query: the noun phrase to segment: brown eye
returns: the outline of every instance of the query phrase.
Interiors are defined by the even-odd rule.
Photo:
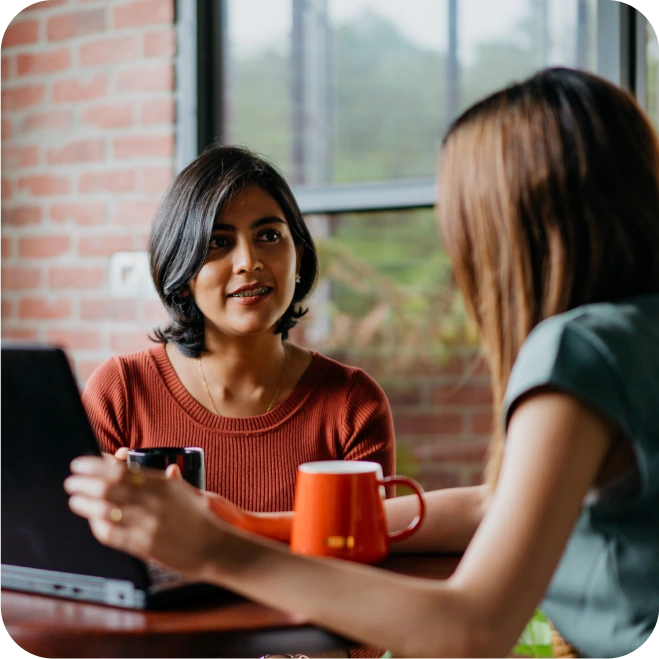
[[[209,247],[213,249],[223,248],[228,246],[229,242],[227,238],[220,236],[213,236],[209,243]]]
[[[266,242],[276,242],[281,237],[281,233],[274,229],[269,229],[264,231],[260,234],[259,238],[264,240]]]

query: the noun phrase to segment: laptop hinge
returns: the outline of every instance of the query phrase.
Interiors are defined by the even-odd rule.
[[[102,578],[93,576],[60,572],[2,564],[1,569],[1,587],[5,588],[67,598],[76,599],[129,608],[145,608],[146,598],[144,591],[137,589],[131,581]]]

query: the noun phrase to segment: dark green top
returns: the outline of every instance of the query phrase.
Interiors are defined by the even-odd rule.
[[[655,627],[659,613],[659,295],[649,295],[614,303],[590,304],[548,319],[537,326],[524,343],[511,373],[504,401],[506,424],[517,399],[534,388],[548,386],[573,394],[616,423],[633,446],[638,466],[605,488],[590,492],[541,607],[562,635],[586,657],[620,657],[640,647]]]

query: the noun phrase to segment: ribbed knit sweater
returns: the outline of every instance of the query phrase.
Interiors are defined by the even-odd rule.
[[[197,402],[183,386],[169,360],[163,344],[141,352],[111,358],[93,373],[83,393],[83,400],[101,450],[112,453],[122,446],[133,448],[194,446],[204,448],[207,490],[219,493],[246,510],[264,512],[292,510],[297,466],[302,462],[336,459],[376,461],[381,464],[385,476],[393,474],[395,469],[394,433],[390,408],[383,390],[361,369],[344,365],[314,352],[312,361],[291,394],[268,413],[252,417],[236,418],[215,415]]]
[[[360,369],[343,365],[317,353],[312,353],[312,361],[291,394],[268,413],[252,417],[238,418],[217,416],[198,403],[183,386],[171,364],[163,344],[144,351],[111,358],[95,371],[88,382],[82,397],[101,450],[112,453],[122,446],[133,448],[194,446],[204,448],[207,490],[219,493],[246,510],[264,512],[292,510],[297,466],[303,462],[334,459],[367,460],[381,463],[385,477],[395,472],[395,449],[392,416],[386,396],[377,383]],[[380,657],[384,651],[371,647],[350,648],[350,657]]]

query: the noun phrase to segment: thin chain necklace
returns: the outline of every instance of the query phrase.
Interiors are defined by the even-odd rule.
[[[279,380],[276,392],[268,407],[265,412],[267,414],[272,408],[279,395],[287,368],[288,358],[288,351],[286,350],[286,346],[284,343],[285,360]],[[198,357],[198,362],[201,375],[207,394],[216,415],[221,416],[217,409],[213,399],[210,393],[203,369],[201,356]]]

